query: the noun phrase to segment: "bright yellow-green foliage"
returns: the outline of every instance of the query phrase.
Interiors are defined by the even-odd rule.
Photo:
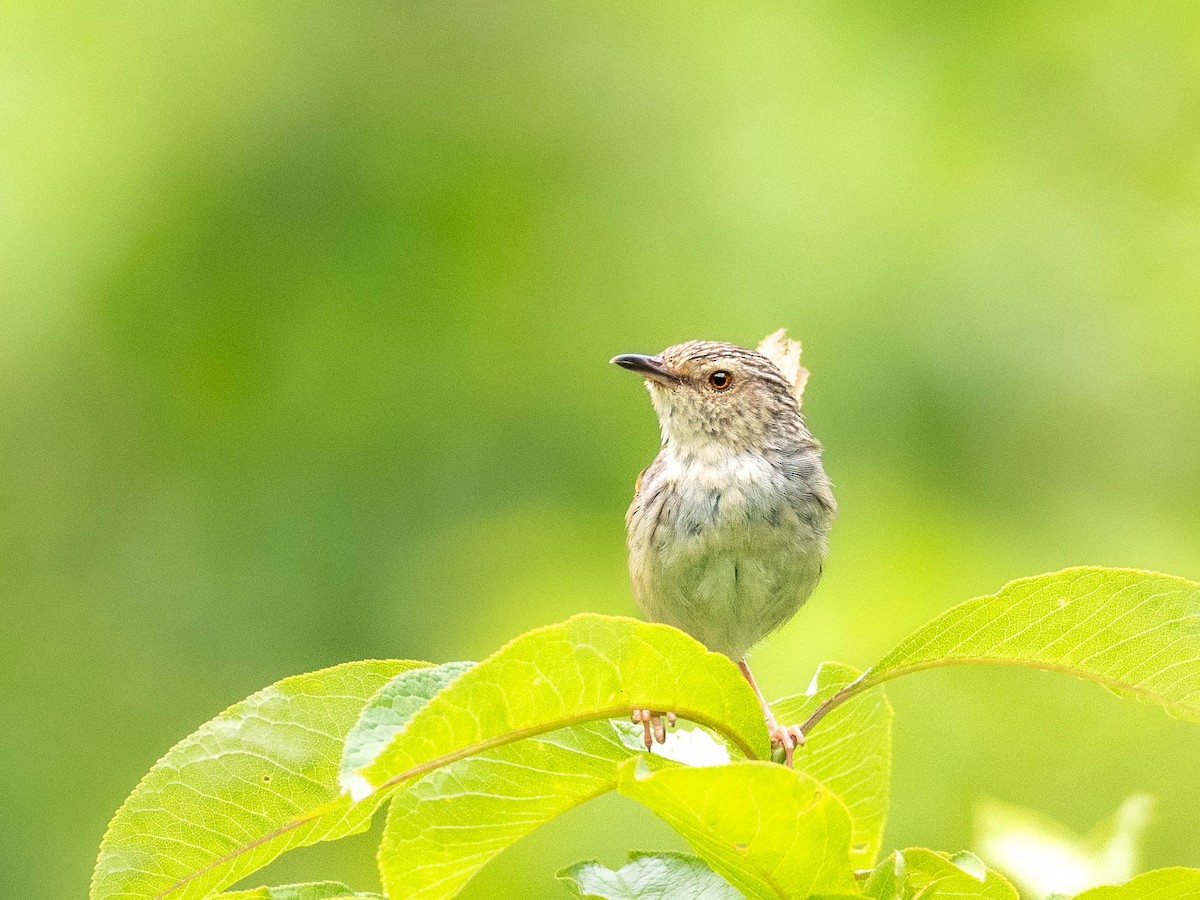
[[[834,791],[849,810],[852,820],[851,860],[858,869],[873,866],[883,844],[883,831],[889,804],[891,769],[891,741],[892,709],[882,689],[874,689],[857,696],[836,708],[809,732],[804,752],[797,754],[796,767]],[[807,695],[784,698],[771,704],[778,721],[791,723],[802,722],[824,701],[855,680],[861,673],[849,666],[827,663],[819,668]]]
[[[809,777],[770,762],[734,762],[720,767],[667,769],[652,773],[639,771],[636,760],[623,765],[619,790],[645,804],[675,828],[702,858],[752,900],[791,898],[802,900],[813,893],[829,893],[853,887],[853,869],[849,856],[851,829],[850,816],[837,796]]]
[[[361,710],[357,722],[345,738],[338,777],[347,778],[358,768],[372,761],[383,749],[387,747],[412,716],[453,680],[472,666],[470,662],[455,662],[409,670],[397,674],[376,692]]]
[[[218,895],[218,900],[353,900],[358,897],[367,900],[379,900],[380,894],[353,891],[345,885],[335,882],[313,883],[264,887],[242,891],[226,892]]]
[[[431,898],[451,896],[481,867],[513,842],[570,808],[617,786],[618,764],[643,750],[639,730],[614,721],[555,731],[452,763],[393,796],[380,852],[382,879],[391,896]],[[818,777],[827,771],[853,814],[855,859],[869,866],[882,838],[883,815],[886,809],[890,711],[879,690],[842,706],[809,736],[808,752],[801,754],[797,767]],[[781,714],[809,707],[858,675],[847,667],[823,666],[816,679],[822,688],[816,697],[778,704]],[[437,669],[401,674],[392,684],[432,678]],[[858,759],[859,765],[847,768],[845,759]],[[653,765],[661,765],[659,756],[647,758]]]
[[[1017,900],[1013,886],[976,856],[913,848],[884,858],[864,880],[854,873],[872,864],[882,843],[890,776],[892,709],[880,685],[909,672],[973,662],[1002,662],[1075,674],[1195,721],[1198,584],[1135,570],[1088,568],[1025,579],[961,605],[920,629],[865,673],[837,664],[822,665],[806,694],[774,703],[775,714],[808,722],[794,771],[769,760],[765,726],[750,687],[730,661],[669,626],[590,614],[523,634],[480,663],[361,662],[284,680],[231,708],[172,749],[139,785],[114,819],[97,863],[90,900],[169,900],[210,897],[291,849],[363,830],[381,804],[391,802],[377,859],[385,897],[436,900],[456,896],[497,854],[564,812],[613,789],[646,805],[691,845],[697,856],[640,853],[619,871],[584,863],[563,872],[564,880],[580,895],[625,900],[684,900],[701,883],[722,896],[777,900],[866,896],[875,900]],[[648,755],[627,715],[645,707],[677,713],[687,724],[656,753]],[[227,894],[240,900],[324,900],[350,890],[332,881]],[[1164,870],[1115,890],[1114,900],[1138,890],[1190,890],[1196,870]]]
[[[1197,900],[1200,896],[1200,869],[1169,868],[1143,874],[1121,885],[1098,887],[1079,894],[1074,900]]]
[[[392,799],[379,855],[383,882],[392,897],[433,898],[451,896],[479,869],[507,847],[566,810],[617,786],[619,763],[639,754],[651,765],[663,765],[661,757],[644,757],[640,730],[614,720],[550,732],[455,762],[402,789]],[[882,826],[887,803],[890,708],[879,690],[847,702],[820,724],[809,737],[807,751],[798,757],[797,768],[819,778],[826,773],[853,816],[853,858],[856,864],[871,865],[882,839]],[[825,665],[816,677],[821,689],[816,696],[777,703],[780,715],[807,709],[859,674],[845,666]],[[438,668],[398,675],[393,684],[433,678]],[[364,710],[364,718],[371,717],[379,696]]]
[[[1134,570],[1079,568],[1056,574],[1017,580],[996,594],[968,601],[941,615],[902,642],[871,669],[861,685],[876,684],[909,672],[949,665],[980,663],[1009,664],[1049,669],[1093,680],[1111,689],[1163,707],[1170,715],[1200,722],[1200,585],[1189,580]]]
[[[986,868],[978,858],[966,853],[952,855],[916,848],[897,852],[880,864],[864,886],[864,894],[873,900],[970,900],[1019,900],[1017,892],[1001,875]]]
[[[90,894],[92,900],[127,900],[163,897],[179,900],[204,897],[241,879],[290,849],[359,832],[367,827],[378,800],[353,805],[342,797],[337,777],[343,742],[367,700],[396,673],[428,664],[397,661],[364,661],[287,678],[235,705],[172,748],[136,788],[113,820],[100,851]]]
[[[618,763],[640,753],[640,733],[623,732],[620,723],[607,721],[557,730],[454,762],[399,791],[391,801],[379,853],[380,877],[389,896],[428,900],[453,896],[476,872],[509,846],[562,813],[616,787]]]
[[[432,774],[400,791],[389,813],[380,853],[381,879],[391,896],[431,898],[453,895],[478,869],[513,842],[568,809],[617,786],[617,764],[637,752],[638,745],[614,723],[589,721],[641,707],[672,709],[683,717],[718,726],[736,744],[766,754],[758,707],[745,681],[726,658],[710,652],[680,632],[639,622],[582,615],[561,626],[538,630],[518,639],[458,679],[413,717],[390,745],[380,749],[352,776],[378,785],[435,762]],[[518,733],[529,739],[512,743]]]
[[[708,651],[693,639],[670,627],[584,614],[558,626],[537,630],[517,639],[455,681],[437,699],[417,712],[394,741],[355,774],[373,788],[398,782],[521,736],[531,736],[577,722],[625,714],[635,708],[672,709],[683,717],[718,730],[746,755],[763,757],[769,751],[757,704],[750,688],[727,657]]]
[[[609,719],[560,729],[511,743],[453,762],[398,790],[392,797],[379,852],[380,876],[389,896],[426,900],[453,896],[482,867],[509,846],[563,812],[616,787],[618,763],[644,750],[639,729]],[[400,674],[376,695],[364,710],[360,721],[373,723],[368,735],[349,735],[345,758],[368,762],[384,748],[379,739],[403,726],[410,713],[397,696],[413,697],[412,681],[425,688],[438,681],[443,685],[463,670],[459,663]]]

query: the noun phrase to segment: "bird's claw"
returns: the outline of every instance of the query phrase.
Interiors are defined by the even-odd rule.
[[[663,720],[664,715],[668,724],[673,728],[676,723],[676,714],[672,712],[663,713],[659,712],[654,712],[649,709],[634,709],[631,719],[634,724],[642,724],[644,731],[644,741],[648,751],[656,740],[660,744],[665,743],[666,733],[666,727]]]
[[[805,736],[799,725],[784,725],[772,724],[769,728],[769,735],[773,748],[782,747],[785,757],[785,763],[787,767],[792,768],[795,748],[805,746]]]

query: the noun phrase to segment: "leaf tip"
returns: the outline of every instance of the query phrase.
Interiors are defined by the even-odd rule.
[[[951,856],[950,860],[957,868],[977,881],[984,883],[987,879],[987,870],[982,860],[976,855],[968,851],[962,851]]]

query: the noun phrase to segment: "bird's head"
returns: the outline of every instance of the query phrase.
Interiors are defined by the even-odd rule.
[[[781,332],[766,339],[757,352],[724,342],[690,341],[672,346],[656,355],[624,354],[613,358],[610,362],[643,376],[662,428],[663,442],[684,451],[701,452],[717,449],[736,452],[785,448],[795,440],[810,440],[800,413],[799,400],[805,373],[799,366],[799,345],[786,339]]]

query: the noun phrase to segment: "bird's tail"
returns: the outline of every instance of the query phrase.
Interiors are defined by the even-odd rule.
[[[765,356],[778,368],[791,384],[798,403],[802,401],[803,392],[807,382],[809,373],[800,363],[802,348],[800,342],[787,338],[786,329],[781,329],[764,338],[757,347],[757,352]]]

